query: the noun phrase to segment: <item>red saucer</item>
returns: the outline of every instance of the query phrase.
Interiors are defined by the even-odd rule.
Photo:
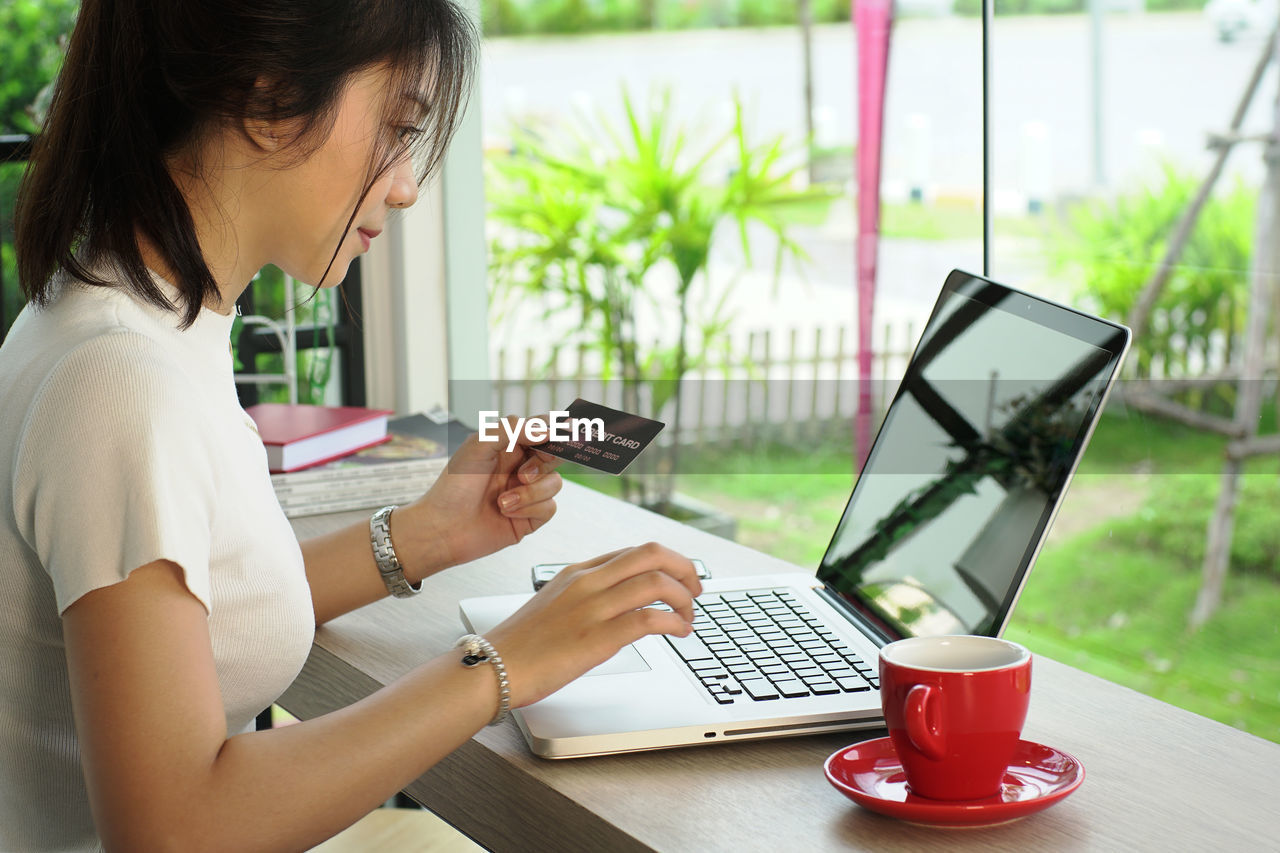
[[[876,812],[911,822],[943,827],[977,827],[1005,823],[1045,809],[1072,793],[1084,779],[1084,767],[1070,754],[1022,739],[1004,777],[1000,793],[981,800],[953,801],[934,800],[913,794],[908,790],[903,769],[888,737],[852,744],[832,754],[824,764],[825,773],[831,784],[859,805]]]

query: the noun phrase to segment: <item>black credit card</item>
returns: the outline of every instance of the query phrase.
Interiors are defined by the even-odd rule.
[[[620,474],[661,431],[666,425],[661,422],[594,403],[578,398],[567,409],[569,423],[577,440],[553,441],[535,446],[538,451],[611,474]]]

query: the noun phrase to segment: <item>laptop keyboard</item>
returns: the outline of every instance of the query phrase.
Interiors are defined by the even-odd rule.
[[[666,636],[668,642],[719,705],[749,700],[759,701],[860,692],[879,687],[878,673],[787,590],[762,590],[723,594],[705,594],[694,600],[693,632],[686,638]]]

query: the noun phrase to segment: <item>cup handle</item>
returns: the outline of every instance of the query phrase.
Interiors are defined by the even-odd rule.
[[[910,689],[906,698],[904,717],[906,732],[912,744],[929,759],[937,761],[946,756],[945,739],[940,727],[942,694],[940,689],[932,685],[918,684]]]

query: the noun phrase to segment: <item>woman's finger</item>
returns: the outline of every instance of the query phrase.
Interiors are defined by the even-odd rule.
[[[691,624],[674,612],[656,608],[647,607],[626,612],[610,622],[610,640],[621,648],[649,635],[662,634],[684,637],[691,633]]]
[[[693,619],[692,598],[702,590],[690,560],[653,542],[642,546],[621,549],[570,565],[557,574],[514,615],[490,632],[490,639],[501,648],[510,649],[504,654],[511,672],[512,702],[517,707],[540,699],[612,656],[620,648],[647,634],[690,635]],[[512,524],[535,526],[539,521],[512,518]]]
[[[509,489],[498,496],[498,504],[501,511],[506,515],[514,517],[527,517],[526,512],[532,506],[551,499],[560,491],[563,484],[561,476],[555,471],[528,484]]]
[[[550,520],[556,512],[556,504],[554,499],[547,499],[528,505],[522,505],[519,509],[504,513],[505,517],[513,521],[527,521],[531,523],[533,530]]]
[[[529,433],[531,423],[541,423],[542,427],[534,427],[535,430],[542,429],[545,434],[546,416],[540,416],[522,419],[518,416],[510,415],[504,417],[496,438],[489,442],[492,453],[497,457],[499,474],[510,474],[529,462],[533,452],[529,446],[544,443],[545,437],[539,441],[531,439]]]
[[[701,594],[702,588],[692,563],[689,559],[655,542],[650,542],[630,549],[604,564],[593,573],[592,583],[597,590],[618,584],[633,576],[657,569],[669,575],[684,585],[692,597]]]
[[[517,416],[508,416],[504,419],[507,424],[504,433],[507,441],[503,448],[512,450],[523,449],[532,452],[531,448],[546,443],[549,439],[551,428],[551,423],[549,415],[544,413],[522,419]]]
[[[604,619],[611,619],[630,611],[648,607],[659,602],[664,603],[684,619],[686,623],[691,623],[694,617],[692,606],[692,596],[687,588],[675,578],[663,571],[656,569],[626,578],[602,596],[602,615]]]
[[[553,422],[549,412],[525,418],[518,430],[519,418],[515,416],[509,416],[505,419],[508,423],[508,435],[515,434],[517,443],[527,448],[532,448],[550,441],[553,430],[559,436],[573,436],[579,434],[572,421],[566,421],[563,417]],[[547,459],[556,459],[546,454],[540,454]]]
[[[545,476],[559,467],[563,460],[540,451],[529,448],[525,449],[530,457],[520,467],[516,473],[521,482],[530,483],[541,477]]]
[[[569,565],[559,572],[548,582],[544,588],[551,587],[559,587],[571,582],[580,575],[608,562],[629,550],[629,548],[624,548],[599,555],[590,559]]]

